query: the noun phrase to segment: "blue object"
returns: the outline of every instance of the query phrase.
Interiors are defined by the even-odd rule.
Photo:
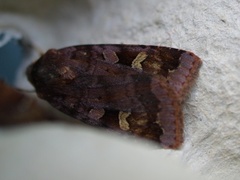
[[[23,43],[21,43],[22,39],[22,35],[19,33],[14,31],[8,30],[0,30],[0,79],[3,79],[6,83],[10,85],[14,85],[15,78],[17,70],[22,61],[24,57],[25,52]]]

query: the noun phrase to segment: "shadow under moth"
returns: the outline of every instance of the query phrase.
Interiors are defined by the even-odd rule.
[[[190,52],[177,49],[159,46],[137,45],[78,45],[57,50],[55,49],[50,49],[27,69],[28,78],[35,88],[38,96],[47,101],[54,107],[67,114],[88,124],[97,126],[106,127],[114,130],[126,132],[158,142],[162,147],[175,149],[179,148],[183,140],[183,125],[182,104],[185,97],[196,77],[202,61],[197,56]]]

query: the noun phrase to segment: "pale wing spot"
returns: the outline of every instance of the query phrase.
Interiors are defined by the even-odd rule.
[[[131,115],[131,113],[129,112],[124,112],[120,111],[118,115],[119,123],[120,128],[125,131],[129,130],[130,129],[129,124],[127,121],[127,117]]]
[[[76,75],[69,67],[65,66],[62,67],[58,70],[60,71],[58,71],[61,76],[65,79],[70,79],[71,80],[75,78],[76,76]]]
[[[132,68],[142,69],[142,67],[141,63],[146,59],[148,55],[147,56],[146,52],[140,52],[132,62]]]
[[[101,119],[99,118],[103,117],[104,113],[105,115],[105,110],[103,109],[91,109],[88,114],[88,117],[96,120]]]
[[[155,123],[159,125],[161,128],[162,124],[160,120],[156,120]]]
[[[142,126],[146,125],[148,121],[147,119],[140,119],[137,121],[137,125]]]
[[[148,63],[148,67],[152,69],[151,70],[152,74],[157,74],[161,71],[162,67],[161,63],[157,61],[150,61],[152,62]]]
[[[103,51],[103,56],[106,61],[113,64],[118,62],[119,60],[118,56],[117,55],[114,51],[108,49]]]

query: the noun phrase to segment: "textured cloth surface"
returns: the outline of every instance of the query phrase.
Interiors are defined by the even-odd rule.
[[[240,33],[239,29],[240,25],[240,1],[219,0],[207,1],[202,0],[194,1],[188,0],[182,1],[174,0],[170,1],[166,0],[123,0],[119,1],[115,0],[63,1],[42,1],[35,3],[25,0],[27,3],[15,4],[16,1],[0,0],[0,27],[12,27],[21,30],[38,47],[44,51],[50,48],[57,48],[77,44],[118,43],[147,44],[169,46],[191,51],[203,59],[203,64],[196,83],[184,105],[185,141],[180,152],[171,152],[170,154],[181,159],[194,170],[206,176],[210,179],[237,179],[240,175],[239,169],[240,165],[240,94],[239,90],[240,82],[240,64],[239,60],[240,54]],[[20,77],[17,83],[24,87],[27,87],[25,78]]]
[[[178,179],[193,180],[204,180],[198,176],[196,172],[190,170],[185,164],[181,162],[175,157],[170,155],[168,151],[155,149],[149,144],[148,147],[144,144],[132,139],[123,138],[111,133],[106,133],[91,129],[59,125],[51,125],[47,124],[25,128],[4,132],[0,132],[0,140],[1,144],[0,149],[0,179],[3,180],[55,180],[67,180],[65,179],[76,180],[82,179],[90,180],[94,179],[103,180],[111,180],[113,179],[120,180],[124,179],[129,180],[137,179],[144,180],[148,179],[151,180],[165,179],[172,180]]]

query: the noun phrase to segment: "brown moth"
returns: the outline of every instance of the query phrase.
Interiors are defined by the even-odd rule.
[[[159,46],[135,45],[78,45],[57,50],[53,49],[48,50],[42,57],[29,67],[27,72],[29,80],[35,87],[39,97],[46,100],[54,107],[65,113],[86,123],[92,125],[110,128],[114,130],[122,131],[159,142],[163,147],[176,149],[179,148],[183,140],[183,130],[182,103],[186,95],[194,81],[201,65],[201,60],[197,56],[190,52],[182,50]]]

